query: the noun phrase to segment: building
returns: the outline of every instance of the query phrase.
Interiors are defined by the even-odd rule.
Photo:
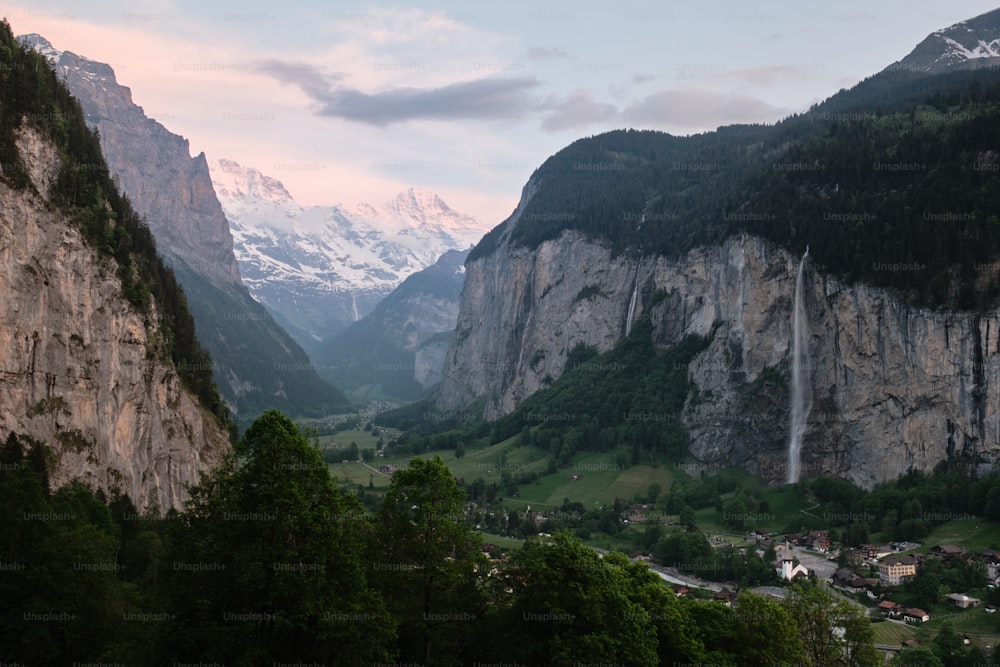
[[[870,544],[861,544],[860,549],[862,556],[865,560],[874,560],[878,558],[879,549],[876,545]]]
[[[929,614],[925,611],[918,608],[908,608],[903,613],[903,620],[908,623],[921,623],[928,622],[930,618]]]
[[[881,583],[885,586],[897,586],[903,583],[907,579],[916,575],[916,559],[911,556],[899,557],[901,556],[890,556],[879,562],[879,576]]]
[[[966,551],[963,547],[947,544],[942,544],[931,548],[930,553],[946,561],[956,557],[961,557],[965,555]]]
[[[879,583],[879,579],[870,579],[862,577],[852,571],[848,568],[839,568],[832,577],[832,583],[846,590],[851,593],[857,593],[863,590],[872,588]]]
[[[824,552],[830,549],[830,542],[829,535],[827,530],[808,531],[805,541],[806,544],[810,544],[814,550]]]
[[[881,612],[883,616],[894,619],[899,619],[903,614],[904,608],[898,603],[887,600],[883,600],[877,605],[877,609]]]
[[[982,603],[979,599],[970,597],[964,594],[953,593],[946,596],[948,600],[960,608],[965,609],[972,607],[978,606]]]
[[[808,576],[809,572],[807,568],[801,564],[795,565],[791,558],[783,558],[780,567],[775,569],[779,577],[787,581],[791,581],[800,576]]]

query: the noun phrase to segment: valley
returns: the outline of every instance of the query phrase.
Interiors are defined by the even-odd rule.
[[[348,73],[274,58],[224,67],[244,92],[282,90],[285,113],[309,99],[312,115],[360,129],[341,145],[346,157],[361,144],[407,154],[431,127],[440,161],[372,161],[379,178],[319,162],[259,158],[281,129],[303,151],[299,129],[262,111],[222,111],[232,133],[253,150],[210,156],[148,114],[117,77],[143,76],[131,63],[100,63],[0,23],[0,597],[0,664],[63,664],[779,665],[954,666],[993,664],[1000,636],[1000,288],[1000,9],[936,30],[899,61],[809,107],[777,119],[682,134],[628,125],[636,111],[589,104],[588,92],[563,101],[521,97],[544,79],[498,76],[421,88],[401,84],[366,94]],[[426,184],[457,170],[447,162],[471,115],[500,133],[524,113],[543,114],[542,130],[574,134],[527,176],[514,210],[497,224],[457,211]],[[483,183],[511,163],[474,156],[474,180],[447,180],[460,208],[487,200]],[[367,31],[353,24],[342,44],[396,43],[407,30]],[[579,110],[616,123],[588,136],[565,118]],[[425,74],[413,64],[378,62],[364,86],[384,76]],[[301,203],[302,163],[332,175]],[[532,47],[521,58],[557,65],[568,53]],[[411,39],[460,25],[423,18]],[[179,65],[197,77],[220,69]],[[477,128],[483,146],[503,143]]]

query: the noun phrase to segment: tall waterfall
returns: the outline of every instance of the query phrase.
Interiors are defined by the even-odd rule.
[[[807,315],[804,302],[804,270],[808,249],[808,245],[798,270],[794,299],[792,354],[790,427],[788,455],[788,483],[798,483],[800,475],[800,457],[803,438],[807,425],[807,420],[812,400],[809,376],[809,363],[807,346],[808,330]]]
[[[636,306],[639,283],[639,275],[643,254],[643,249],[640,238],[638,242],[639,248],[639,257],[636,268],[634,282],[634,286],[630,301],[629,307],[627,313],[625,335],[628,336],[631,330]],[[643,213],[636,228],[637,238],[645,219],[645,214]]]

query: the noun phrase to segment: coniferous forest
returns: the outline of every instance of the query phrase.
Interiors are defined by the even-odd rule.
[[[710,133],[679,137],[652,131],[621,130],[578,140],[544,162],[531,177],[532,194],[515,222],[509,219],[489,233],[470,255],[470,261],[491,254],[505,233],[515,245],[533,248],[571,228],[608,244],[619,254],[639,249],[672,257],[744,232],[759,235],[800,254],[809,245],[813,262],[826,273],[894,290],[913,305],[978,311],[996,305],[998,290],[994,259],[1000,247],[1000,222],[995,211],[1000,184],[1000,74],[993,70],[925,76],[889,70],[775,125],[727,126]]]
[[[877,664],[868,616],[819,586],[804,582],[783,602],[744,591],[729,605],[680,599],[643,563],[631,563],[622,553],[602,556],[567,533],[529,540],[521,550],[492,561],[482,551],[481,539],[465,519],[465,495],[440,459],[416,459],[393,476],[391,487],[375,511],[367,511],[350,491],[339,487],[321,456],[288,418],[273,410],[261,416],[240,440],[232,456],[196,486],[183,512],[139,513],[126,496],[96,494],[76,483],[49,492],[47,447],[11,435],[0,450],[0,544],[2,548],[0,647],[6,660],[29,664],[111,663],[160,665],[196,662],[247,666],[277,663],[344,665],[402,664],[453,665],[504,663],[559,665],[610,663],[641,665],[686,663],[732,665],[829,664],[847,647],[855,665]],[[832,618],[846,630],[844,645],[834,645],[815,632]]]

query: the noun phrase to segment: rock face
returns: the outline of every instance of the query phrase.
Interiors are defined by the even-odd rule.
[[[204,152],[192,158],[188,140],[167,130],[163,125],[147,117],[142,108],[133,103],[130,89],[117,83],[114,71],[109,65],[89,60],[70,52],[55,52],[49,44],[49,50],[58,54],[57,68],[84,109],[89,124],[100,132],[102,151],[123,192],[127,193],[135,209],[143,215],[156,239],[159,252],[173,264],[179,260],[216,283],[240,284],[240,274],[233,250],[233,241],[221,206],[215,194]],[[37,47],[48,43],[35,35],[28,41]]]
[[[276,408],[294,414],[316,416],[347,404],[338,389],[320,380],[305,353],[251,296],[241,282],[229,226],[214,189],[204,153],[192,158],[188,141],[145,115],[143,109],[133,103],[130,89],[119,84],[111,67],[68,52],[60,52],[40,35],[27,35],[20,39],[47,57],[72,94],[79,100],[89,125],[98,130],[107,164],[138,213],[146,220],[155,238],[159,253],[172,268],[185,292],[197,329],[199,340],[213,358],[213,378],[239,424],[246,425],[265,408]]]
[[[344,387],[353,390],[377,384],[386,396],[402,400],[412,400],[440,380],[444,360],[458,314],[459,300],[465,273],[463,263],[469,251],[449,250],[432,265],[408,277],[370,313],[324,344],[315,354],[319,367],[330,369],[332,376],[342,378]]]
[[[888,70],[903,70],[935,74],[958,70],[994,68],[1000,63],[1000,10],[994,10],[932,33],[915,47],[913,51],[900,61],[889,66]]]
[[[694,386],[682,417],[692,436],[691,454],[708,465],[740,465],[774,483],[785,480],[793,297],[798,258],[756,237],[731,238],[722,245],[697,249],[675,261],[646,256],[637,267],[637,257],[613,256],[608,249],[572,231],[531,250],[510,246],[502,237],[495,252],[469,263],[455,336],[445,364],[439,402],[441,410],[457,410],[484,396],[486,418],[501,416],[563,372],[568,350],[581,342],[606,352],[624,337],[630,298],[639,286],[634,319],[650,318],[658,347],[670,346],[689,333],[712,337],[710,346],[688,366]],[[802,477],[833,473],[866,487],[913,469],[928,471],[947,458],[968,455],[986,466],[1000,461],[1000,318],[996,312],[984,316],[939,312],[910,307],[885,291],[862,285],[848,286],[807,266],[805,303],[809,314],[810,384],[813,400],[802,452]],[[516,211],[507,229],[519,221]]]
[[[28,129],[20,135],[19,148],[41,197],[0,185],[0,348],[6,352],[0,360],[0,428],[47,442],[58,460],[51,480],[54,487],[76,478],[94,488],[118,488],[127,493],[139,508],[179,508],[188,495],[186,485],[197,483],[199,474],[218,462],[229,449],[228,435],[184,387],[173,366],[156,353],[155,322],[147,322],[124,297],[113,260],[100,258],[84,242],[80,233],[46,206],[47,188],[58,168],[57,151]]]

